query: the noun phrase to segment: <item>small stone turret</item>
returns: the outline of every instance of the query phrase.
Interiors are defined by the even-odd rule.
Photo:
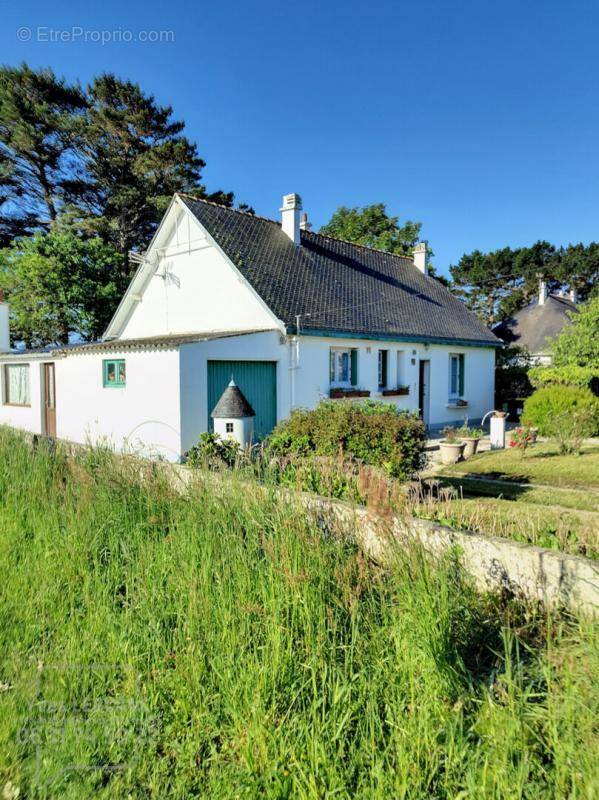
[[[234,438],[242,447],[246,447],[251,444],[253,436],[255,412],[233,379],[231,379],[211,414],[214,421],[214,432],[224,438]]]

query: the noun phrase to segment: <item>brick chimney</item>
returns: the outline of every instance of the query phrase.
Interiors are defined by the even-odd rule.
[[[292,193],[283,196],[282,206],[280,210],[282,215],[282,230],[296,246],[300,244],[300,212],[302,208],[301,198],[297,193]]]
[[[414,264],[423,274],[428,275],[428,243],[426,240],[416,244],[413,250],[413,260]]]

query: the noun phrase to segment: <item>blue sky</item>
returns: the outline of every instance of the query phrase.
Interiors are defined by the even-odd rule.
[[[49,65],[58,73],[84,82],[101,71],[111,71],[135,81],[165,104],[171,104],[207,162],[206,187],[230,190],[265,216],[277,216],[282,193],[298,191],[315,226],[325,223],[338,206],[385,202],[393,215],[423,221],[423,234],[435,249],[435,263],[444,271],[466,251],[523,245],[544,237],[556,244],[599,239],[599,52],[599,3],[530,0],[517,2],[403,2],[280,2],[165,2],[35,3],[24,1],[3,5],[0,60],[9,64]],[[159,43],[121,41],[142,31],[172,31],[174,41]],[[75,41],[51,41],[50,29],[71,32],[74,26]],[[120,32],[110,44],[91,41],[99,30]],[[78,29],[88,30],[86,43]]]

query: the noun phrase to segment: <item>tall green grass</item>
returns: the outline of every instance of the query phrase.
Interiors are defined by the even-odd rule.
[[[350,542],[323,535],[298,507],[282,503],[266,488],[247,488],[230,481],[224,493],[199,476],[185,498],[174,494],[163,473],[92,450],[71,456],[43,445],[33,452],[20,436],[0,430],[0,796],[30,798],[442,798],[594,797],[599,793],[598,698],[599,637],[596,624],[548,617],[508,602],[476,595],[451,561],[431,568],[417,552],[400,556],[394,569],[383,571],[366,561]]]

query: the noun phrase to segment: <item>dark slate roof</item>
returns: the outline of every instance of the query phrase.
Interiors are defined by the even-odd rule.
[[[572,312],[579,313],[576,305],[566,297],[550,294],[543,305],[539,305],[537,299],[494,328],[494,332],[505,342],[525,349],[532,354],[545,354],[549,352],[549,342],[557,336],[567,324],[571,322],[570,316]]]
[[[232,379],[224,391],[211,414],[211,418],[227,418],[236,419],[256,416],[255,412],[241,391]]]
[[[490,346],[499,345],[498,340],[473,314],[438,281],[420,272],[410,259],[307,231],[301,231],[301,246],[294,246],[277,222],[182,195],[181,199],[249,282],[277,318],[294,331],[297,315],[301,315],[300,328],[304,333],[330,333],[426,341],[459,341]]]

